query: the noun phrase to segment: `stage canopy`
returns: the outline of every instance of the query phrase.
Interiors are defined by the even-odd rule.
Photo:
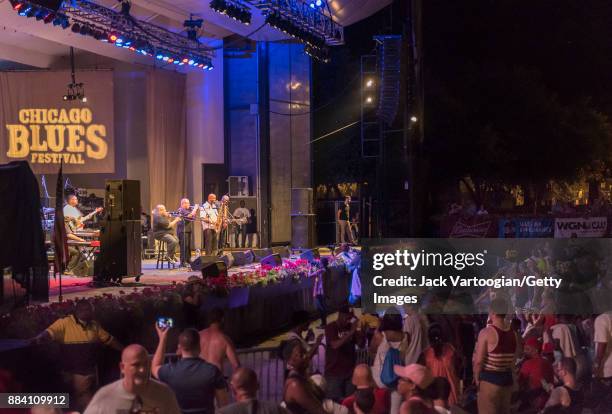
[[[83,36],[37,20],[20,16],[11,8],[10,1],[0,2],[0,70],[15,67],[14,63],[24,65],[24,68],[51,68],[55,63],[69,54],[69,47],[129,63],[153,65],[155,60],[121,48],[116,48],[87,36]],[[234,35],[246,36],[257,41],[272,41],[284,39],[287,35],[268,25],[263,25],[264,17],[259,10],[251,5],[252,21],[248,26],[231,19],[212,10],[209,5],[210,1],[192,0],[132,0],[130,14],[138,20],[151,23],[177,33],[184,33],[183,22],[192,15],[196,18],[202,18],[204,22],[200,35],[203,43],[212,47],[219,47],[221,39]],[[329,0],[329,8],[333,14],[334,21],[344,26],[350,25],[371,15],[388,5],[391,0]],[[94,3],[119,11],[121,5],[115,0],[96,0]],[[175,68],[169,68],[187,71],[187,67]]]

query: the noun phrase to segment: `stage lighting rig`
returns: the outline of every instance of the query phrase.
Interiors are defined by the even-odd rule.
[[[140,21],[130,15],[130,0],[117,0],[121,5],[121,13],[88,0],[72,0],[68,2],[64,2],[64,6],[53,9],[41,6],[34,0],[10,0],[10,4],[17,13],[22,16],[33,17],[37,19],[66,29],[73,24],[72,31],[83,36],[90,36],[98,40],[147,56],[155,57],[160,60],[180,66],[186,65],[205,70],[213,70],[212,59],[214,55],[214,49],[201,44],[197,41],[197,31],[202,25],[202,19],[193,19],[193,16],[185,22],[188,37],[173,32],[148,22]],[[78,91],[74,93],[66,93],[67,100],[72,96],[79,98]]]
[[[313,1],[315,8],[310,7],[311,2],[303,0],[245,0],[255,7],[261,10],[266,19],[266,23],[284,32],[310,46],[316,48],[320,48],[326,45],[338,45],[343,44],[343,27],[334,21],[331,11],[326,1],[321,0],[321,5],[317,7],[317,0]]]
[[[246,25],[250,25],[252,16],[249,6],[240,2],[237,0],[212,0],[209,4],[210,8],[215,11],[219,13],[227,16]]]
[[[70,49],[71,75],[71,82],[67,86],[67,93],[63,96],[63,100],[66,101],[80,100],[81,102],[86,103],[87,99],[85,95],[83,83],[77,83],[75,75],[75,66],[74,49],[72,46]]]
[[[185,20],[183,26],[185,27],[188,39],[198,42],[198,32],[202,27],[203,23],[203,19],[193,19],[193,15],[190,15],[190,20]]]

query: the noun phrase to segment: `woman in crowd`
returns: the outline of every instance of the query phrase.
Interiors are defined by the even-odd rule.
[[[438,325],[432,325],[429,329],[428,335],[430,346],[423,352],[422,359],[423,364],[430,370],[435,377],[440,377],[445,378],[449,382],[451,390],[448,402],[452,405],[456,404],[459,400],[459,376],[457,375],[459,362],[456,350],[450,343],[444,341],[442,331]]]

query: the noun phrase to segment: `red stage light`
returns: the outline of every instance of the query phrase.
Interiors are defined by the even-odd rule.
[[[188,58],[184,58],[182,61],[182,63],[186,63],[190,60]]]
[[[16,11],[19,11],[22,7],[25,4],[20,2],[15,1],[11,1],[13,9]]]
[[[114,42],[119,38],[114,34],[111,34],[109,37],[109,41]]]

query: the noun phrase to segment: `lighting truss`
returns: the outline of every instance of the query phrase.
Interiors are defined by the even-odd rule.
[[[165,62],[180,65],[188,65],[205,69],[211,70],[215,50],[199,43],[197,39],[189,38],[150,23],[140,21],[129,15],[129,8],[122,3],[122,11],[118,12],[87,0],[73,0],[62,9],[54,12],[38,5],[32,4],[25,0],[11,0],[11,6],[23,17],[36,17],[36,20],[41,20],[46,24],[52,23],[65,29],[71,26],[72,32],[85,36],[89,36],[141,54],[154,57]]]
[[[344,43],[344,38],[343,27],[334,21],[332,16],[329,13],[325,14],[325,9],[311,8],[308,2],[300,0],[246,0],[251,4],[262,11],[263,16],[276,15],[288,20],[297,27],[315,36],[323,39],[326,45],[340,45]]]
[[[107,31],[120,34],[125,38],[137,39],[147,44],[156,52],[160,50],[174,53],[178,56],[186,55],[210,62],[214,55],[212,49],[200,44],[197,40],[193,40],[150,23],[139,21],[132,17],[86,0],[76,0],[69,6],[65,8],[65,13],[73,19],[96,26],[106,28]]]

